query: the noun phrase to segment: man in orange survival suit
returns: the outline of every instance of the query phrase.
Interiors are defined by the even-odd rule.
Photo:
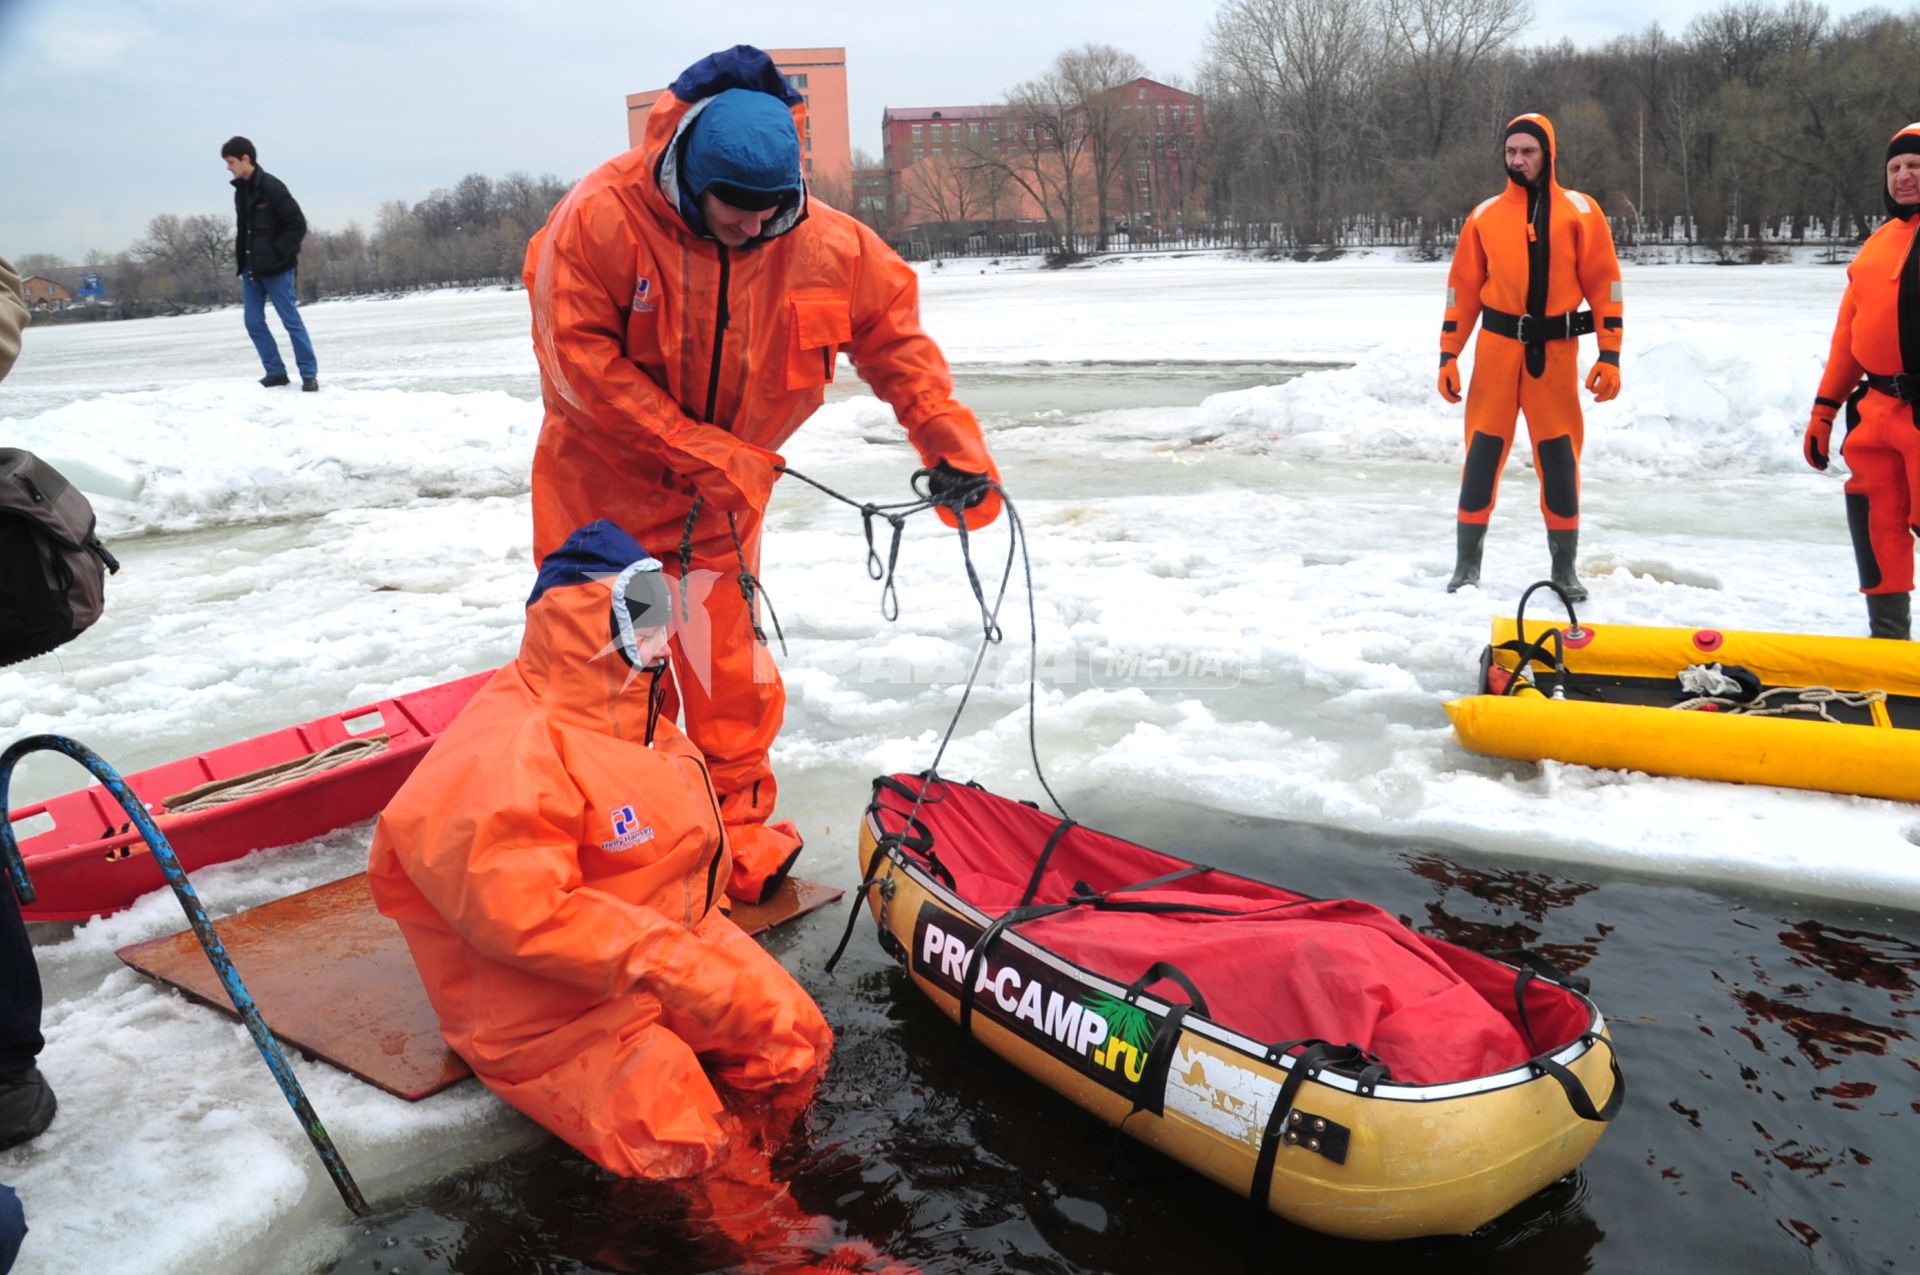
[[[530,600],[521,652],[477,693],[386,807],[375,832],[368,871],[377,908],[400,924],[450,1047],[501,1097],[614,1173],[653,1180],[732,1175],[764,1122],[795,1114],[828,1061],[832,1034],[812,1000],[784,969],[719,910],[731,866],[715,800],[699,751],[658,710],[670,603],[659,566],[625,532],[602,520],[579,530],[545,559]],[[712,1080],[752,1099],[736,1117],[727,1111]]]
[[[1577,336],[1597,329],[1600,354],[1585,383],[1597,402],[1610,401],[1620,389],[1619,354],[1623,333],[1622,283],[1608,222],[1594,200],[1556,183],[1553,126],[1543,114],[1524,114],[1509,122],[1504,139],[1507,188],[1472,211],[1462,227],[1451,268],[1442,330],[1438,392],[1451,404],[1461,400],[1458,358],[1477,319],[1481,328],[1466,409],[1466,450],[1457,518],[1457,558],[1449,593],[1478,581],[1487,526],[1495,504],[1501,471],[1514,440],[1517,412],[1525,413],[1541,488],[1541,508],[1547,525],[1553,582],[1575,602],[1588,596],[1576,575],[1583,420],[1578,398]],[[1579,311],[1583,296],[1593,309]]]
[[[1824,471],[1829,462],[1833,421],[1844,400],[1848,427],[1841,450],[1851,472],[1844,486],[1847,514],[1863,593],[1866,597],[1871,637],[1907,639],[1911,636],[1910,596],[1914,586],[1914,530],[1920,530],[1920,246],[1920,122],[1896,132],[1887,147],[1885,200],[1890,217],[1868,239],[1851,263],[1828,358],[1804,437],[1804,453],[1809,464]]]
[[[532,471],[535,556],[544,556],[574,527],[599,516],[615,521],[646,545],[680,547],[668,560],[694,603],[672,650],[687,732],[707,758],[734,850],[734,896],[759,899],[790,866],[802,843],[792,822],[769,823],[777,793],[767,754],[783,720],[784,687],[757,630],[750,577],[757,572],[762,519],[781,460],[775,452],[821,403],[841,351],[895,412],[932,475],[933,495],[963,505],[969,528],[992,522],[1001,502],[978,478],[998,476],[973,415],[953,398],[948,366],[919,323],[916,275],[876,235],[850,217],[810,199],[800,169],[805,105],[762,51],[741,45],[693,64],[650,109],[644,142],[584,178],[529,244],[525,270],[546,411]]]

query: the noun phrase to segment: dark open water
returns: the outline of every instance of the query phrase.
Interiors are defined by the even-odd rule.
[[[956,1031],[881,953],[867,918],[833,980],[819,972],[846,915],[838,908],[778,935],[773,948],[819,999],[839,1041],[807,1133],[779,1158],[800,1203],[899,1261],[930,1271],[1110,1272],[1275,1270],[1304,1261],[1427,1272],[1736,1271],[1920,1271],[1920,1002],[1920,916],[1527,865],[1446,846],[1391,844],[1181,808],[1103,822],[1101,797],[1068,802],[1080,819],[1190,857],[1322,895],[1353,895],[1383,904],[1421,931],[1489,952],[1525,945],[1590,978],[1628,1073],[1628,1104],[1582,1169],[1470,1238],[1377,1246],[1332,1240],[1277,1222],[1252,1230],[1244,1202],[1127,1142],[1115,1179],[1108,1128],[978,1049],[955,1066]],[[677,1272],[756,1268],[748,1257],[688,1228],[671,1193],[615,1182],[556,1141],[435,1183],[361,1226],[353,1246],[326,1271],[474,1275],[539,1272]]]

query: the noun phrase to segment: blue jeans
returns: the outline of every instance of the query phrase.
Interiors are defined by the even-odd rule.
[[[265,304],[270,300],[286,331],[293,347],[296,365],[302,378],[316,378],[317,362],[310,338],[298,310],[296,296],[296,269],[290,269],[264,279],[257,279],[249,272],[242,277],[245,326],[268,375],[283,375],[287,370],[265,319]]]
[[[16,1193],[10,1186],[0,1185],[0,1275],[12,1269],[28,1230],[22,1205]]]

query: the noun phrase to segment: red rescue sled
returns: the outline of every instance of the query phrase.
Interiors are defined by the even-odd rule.
[[[1317,898],[1147,849],[970,785],[901,774],[879,778],[862,832],[863,887],[886,949],[934,1004],[998,1055],[1112,1125],[1289,1220],[1333,1235],[1378,1239],[1469,1234],[1580,1165],[1620,1106],[1625,1090],[1602,1016],[1581,990],[1420,934],[1370,903]]]
[[[131,789],[146,804],[187,870],[232,860],[256,850],[300,842],[378,814],[438,736],[492,672],[488,671],[327,716],[126,776]],[[114,799],[98,784],[11,812],[10,817],[38,897],[22,914],[31,921],[80,920],[121,910],[142,894],[165,886],[164,875]]]

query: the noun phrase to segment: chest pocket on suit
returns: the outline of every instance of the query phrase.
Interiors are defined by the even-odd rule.
[[[788,297],[789,323],[786,382],[787,390],[804,390],[820,387],[832,381],[839,349],[851,341],[850,305],[846,294],[830,289],[810,289],[793,292]]]

